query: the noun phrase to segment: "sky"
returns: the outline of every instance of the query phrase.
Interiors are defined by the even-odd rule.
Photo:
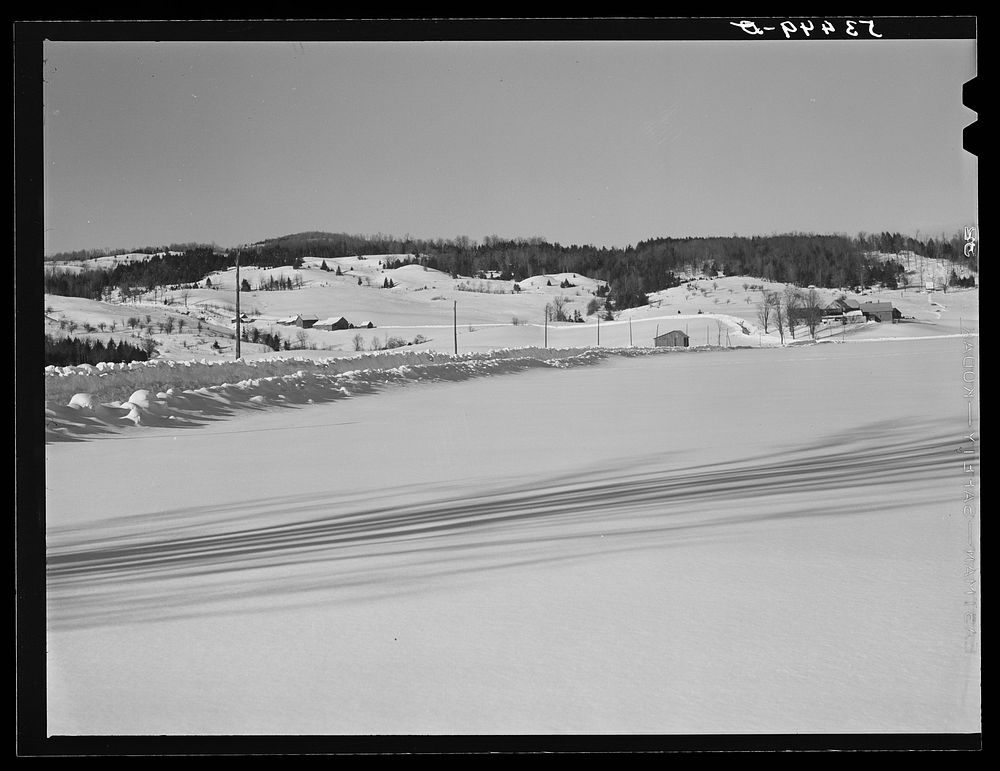
[[[541,237],[562,243],[625,246],[647,238],[790,232],[845,233],[895,231],[927,237],[976,223],[977,159],[962,149],[962,129],[976,118],[961,102],[961,85],[977,72],[974,40],[836,40],[666,41],[289,42],[46,42],[44,49],[45,252],[149,246],[196,241],[228,247],[307,230],[432,238]]]

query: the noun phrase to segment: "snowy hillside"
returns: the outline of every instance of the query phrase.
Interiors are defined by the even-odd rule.
[[[677,287],[649,294],[649,305],[616,312],[614,322],[604,318],[604,300],[597,295],[601,282],[573,273],[532,276],[519,282],[457,277],[416,265],[387,269],[386,264],[406,255],[377,255],[326,260],[306,260],[302,268],[242,268],[239,277],[252,289],[241,293],[241,312],[248,316],[243,329],[280,337],[293,357],[309,350],[323,356],[349,356],[394,345],[409,345],[424,351],[454,352],[456,319],[459,353],[529,346],[578,347],[649,347],[659,333],[676,330],[688,333],[692,345],[769,347],[783,344],[772,324],[765,335],[757,315],[764,291],[782,291],[786,286],[740,276],[694,279]],[[97,339],[126,339],[136,344],[155,343],[159,358],[180,360],[209,357],[234,358],[236,269],[208,274],[195,289],[165,289],[138,297],[134,302],[102,302],[46,294],[45,330],[52,335]],[[911,322],[933,326],[918,332],[913,325],[889,331],[823,324],[816,334],[819,339],[841,336],[957,333],[961,319],[978,319],[978,289],[927,293],[913,288],[891,291],[867,290],[855,296],[860,301],[892,301]],[[354,329],[302,329],[291,324],[298,315],[313,316],[318,320],[344,318]],[[240,353],[246,358],[273,356],[274,350],[259,342],[243,341]],[[546,309],[558,303],[570,319],[577,313],[583,323],[546,321]],[[843,294],[840,290],[819,289],[820,298],[827,303]],[[259,289],[282,279],[294,288],[274,291]]]

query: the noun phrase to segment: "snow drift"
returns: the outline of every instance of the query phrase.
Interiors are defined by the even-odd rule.
[[[349,359],[279,359],[227,362],[208,360],[180,362],[169,360],[46,368],[46,438],[51,441],[105,433],[131,425],[180,427],[231,414],[236,410],[325,402],[374,391],[392,383],[463,380],[478,376],[511,373],[542,367],[572,367],[590,365],[611,355],[624,356],[663,355],[672,349],[550,349],[528,348],[455,355],[428,352],[372,353]]]

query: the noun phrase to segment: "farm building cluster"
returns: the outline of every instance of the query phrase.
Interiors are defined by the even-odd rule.
[[[902,313],[889,302],[885,301],[875,302],[862,302],[852,299],[842,297],[835,300],[825,307],[823,313],[825,319],[829,321],[839,320],[842,324],[855,323],[862,323],[870,321],[896,323],[902,318]]]
[[[353,324],[343,317],[330,317],[322,319],[312,314],[300,314],[294,317],[279,319],[276,323],[288,326],[295,326],[305,329],[316,329],[329,331],[360,328],[375,328],[374,324],[370,321],[360,324]]]
[[[858,324],[866,323],[870,321],[882,323],[896,323],[903,318],[901,312],[888,301],[863,302],[841,296],[823,308],[823,318],[827,323]],[[654,347],[690,347],[690,337],[685,331],[671,330],[654,337]],[[744,325],[740,324],[745,334],[747,330]]]
[[[294,326],[304,329],[316,329],[329,331],[362,328],[375,328],[375,324],[370,321],[360,324],[351,323],[345,317],[331,317],[320,320],[315,314],[300,314],[298,315],[277,319],[275,323],[285,326]],[[246,313],[240,313],[239,320],[242,324],[253,323],[257,319]],[[229,322],[235,324],[237,321],[237,317],[232,317]]]

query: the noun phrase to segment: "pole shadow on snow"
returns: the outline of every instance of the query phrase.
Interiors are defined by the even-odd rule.
[[[699,539],[724,537],[770,521],[851,515],[870,516],[925,500],[927,485],[950,478],[955,469],[954,437],[936,424],[883,423],[861,430],[836,433],[804,446],[733,462],[683,467],[663,455],[637,469],[630,461],[596,472],[577,473],[434,497],[427,488],[422,499],[403,502],[391,491],[369,496],[331,494],[236,502],[229,506],[168,511],[118,519],[97,538],[84,529],[52,530],[47,569],[50,624],[56,629],[284,607],[291,603],[336,602],[417,591],[436,578],[609,554],[627,550],[668,548]]]

